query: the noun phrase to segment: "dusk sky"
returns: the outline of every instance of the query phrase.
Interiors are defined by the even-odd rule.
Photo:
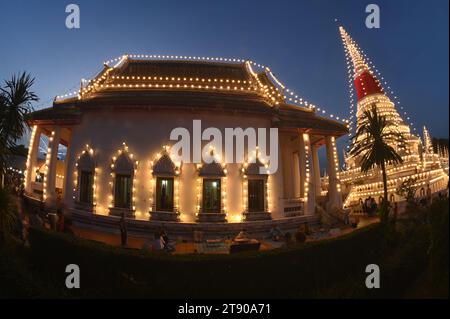
[[[102,67],[103,61],[125,54],[156,54],[246,58],[270,66],[278,78],[302,97],[336,115],[349,117],[349,95],[344,51],[334,18],[338,19],[354,39],[366,52],[381,72],[404,106],[420,134],[423,124],[430,128],[432,136],[448,138],[449,122],[449,87],[448,1],[379,1],[160,1],[1,1],[1,11],[2,48],[0,52],[0,80],[5,79],[20,71],[30,72],[36,79],[34,89],[40,98],[37,108],[51,107],[52,97],[78,89],[81,78],[92,78]],[[369,29],[365,27],[365,6],[371,3],[379,4],[381,11],[381,29]],[[70,3],[78,4],[81,11],[81,29],[67,29],[65,7]]]

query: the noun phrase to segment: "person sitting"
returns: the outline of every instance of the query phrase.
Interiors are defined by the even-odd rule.
[[[248,241],[249,239],[249,238],[246,232],[245,233],[245,229],[241,230],[238,234],[233,240],[233,241],[238,242]]]
[[[164,250],[165,244],[164,240],[160,234],[160,232],[156,232],[154,235],[154,239],[152,245],[152,249],[156,251],[160,251]]]
[[[170,252],[174,251],[175,249],[169,244],[170,242],[169,238],[164,228],[165,227],[162,227],[159,232],[160,238],[161,238],[163,243],[163,247],[165,251]]]
[[[304,232],[305,235],[309,235],[311,234],[308,223],[306,222],[304,222],[303,227],[304,228],[300,231]]]
[[[283,235],[281,231],[278,227],[273,225],[270,230],[270,236],[271,240],[275,241],[279,241],[281,240]]]
[[[359,223],[359,216],[357,215],[352,216],[349,220],[350,224],[351,227],[356,228],[357,228],[357,227]]]

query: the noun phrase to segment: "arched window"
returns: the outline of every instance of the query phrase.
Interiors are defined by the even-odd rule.
[[[168,148],[166,145],[162,154],[158,154],[156,161],[152,163],[152,174],[153,176],[152,187],[151,210],[150,215],[152,220],[158,220],[179,221],[179,205],[178,201],[179,197],[178,191],[179,181],[179,176],[181,169],[181,163],[174,163],[171,158],[168,152]]]
[[[216,162],[205,164],[197,164],[199,178],[197,180],[198,184],[197,189],[197,213],[198,221],[217,222],[225,221],[227,215],[226,196],[226,181],[227,181],[225,164],[221,164]]]
[[[87,147],[78,158],[76,164],[76,183],[77,187],[73,190],[77,193],[74,196],[77,208],[86,210],[93,211],[95,204],[95,166],[95,162],[93,157],[94,153],[93,149]]]
[[[128,147],[124,144],[124,149],[119,151],[119,155],[117,157],[113,157],[113,162],[111,165],[113,179],[112,188],[112,202],[110,206],[110,213],[119,217],[123,213],[128,217],[134,217],[135,208],[134,203],[134,196],[133,192],[134,188],[134,180],[136,167],[138,162],[133,160],[133,154],[128,153]]]
[[[265,166],[258,157],[254,163],[244,163],[241,170],[243,177],[243,203],[244,219],[248,221],[251,220],[258,220],[269,219],[271,218],[269,206],[269,185],[268,180],[269,176],[267,172],[263,170],[266,173],[261,173],[261,168],[265,168]]]
[[[222,182],[222,178],[226,176],[221,165],[217,163],[211,163],[203,165],[199,172],[199,176],[203,177],[202,206],[202,213],[223,213],[223,207],[221,197]]]

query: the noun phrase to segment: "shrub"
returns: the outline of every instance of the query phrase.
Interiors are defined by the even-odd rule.
[[[438,200],[434,201],[430,208],[429,214],[430,230],[430,240],[431,244],[430,249],[430,258],[431,256],[430,268],[432,272],[432,282],[435,287],[439,287],[443,291],[439,291],[439,294],[445,294],[445,289],[448,298],[449,266],[449,204],[448,200]]]
[[[16,225],[17,221],[17,207],[11,194],[9,188],[0,188],[0,246],[4,242],[5,238],[13,231]]]

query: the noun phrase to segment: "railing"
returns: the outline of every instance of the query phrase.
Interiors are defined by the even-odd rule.
[[[284,211],[284,215],[285,217],[289,217],[300,216],[304,214],[304,202],[303,198],[298,197],[300,198],[284,198],[283,201]]]

